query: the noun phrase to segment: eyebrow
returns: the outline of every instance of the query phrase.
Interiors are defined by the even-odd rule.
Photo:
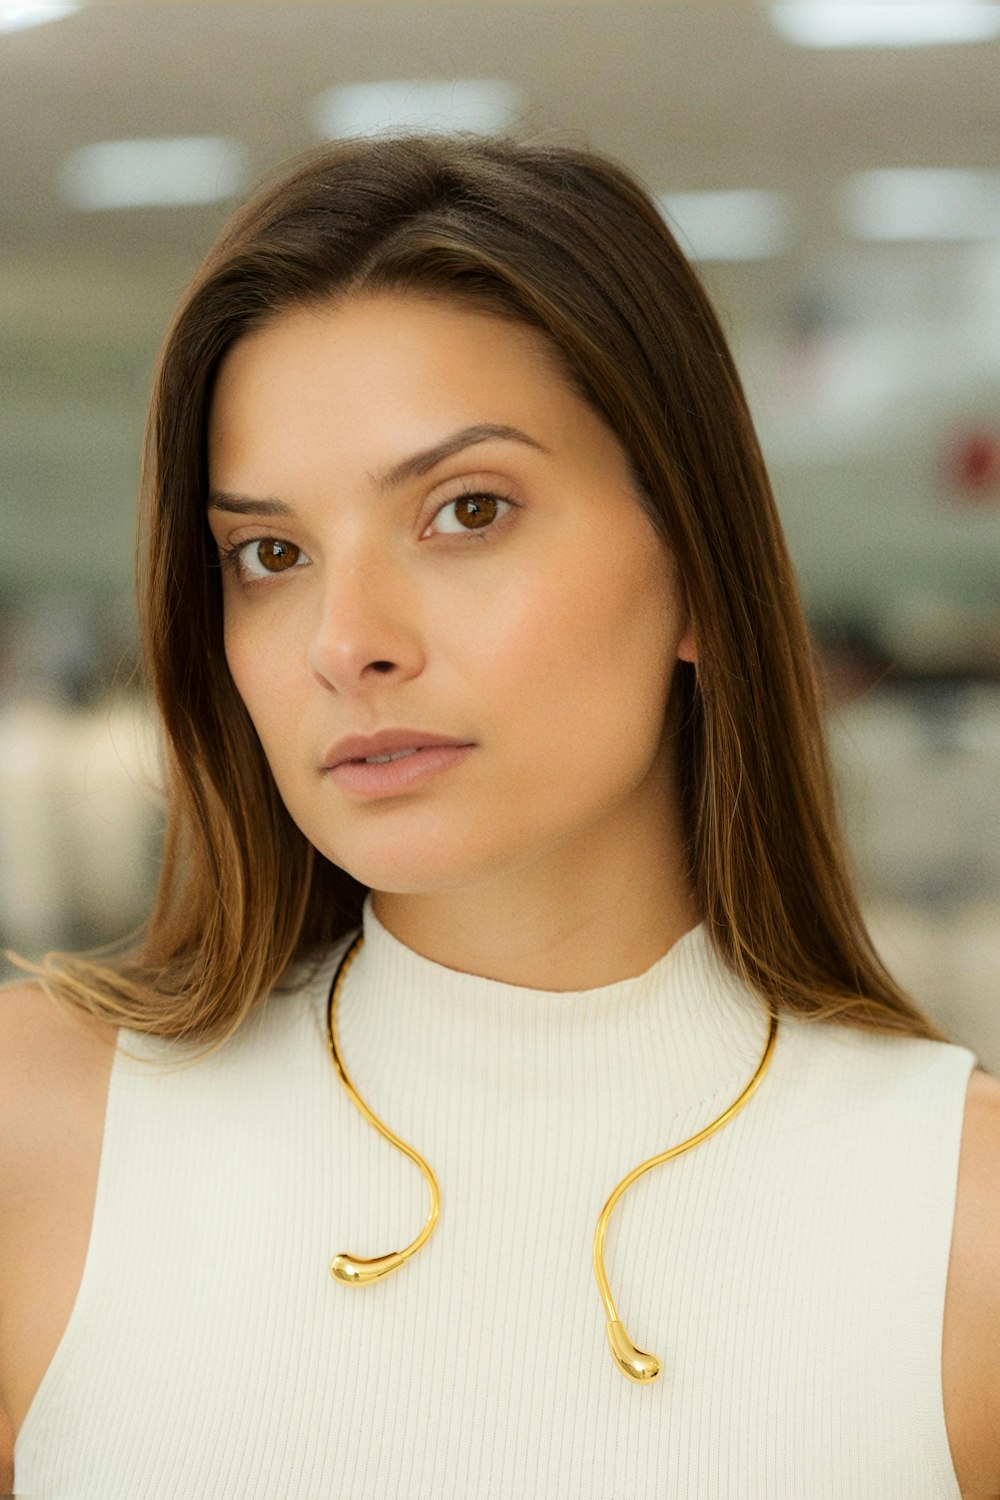
[[[507,424],[479,423],[461,429],[449,435],[431,447],[408,456],[380,473],[367,475],[380,498],[412,478],[426,474],[446,458],[472,445],[496,439],[522,443],[546,454],[551,454],[551,449],[518,428]],[[251,516],[286,516],[294,514],[293,506],[274,498],[260,499],[220,490],[211,490],[208,497],[208,507]]]

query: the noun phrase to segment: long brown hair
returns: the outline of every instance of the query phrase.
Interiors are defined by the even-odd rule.
[[[302,961],[358,925],[365,888],[314,850],[288,815],[224,660],[219,576],[206,519],[206,420],[219,361],[236,340],[294,307],[360,293],[407,290],[454,299],[540,330],[573,387],[609,425],[624,446],[648,517],[676,555],[698,641],[698,664],[677,661],[679,786],[689,879],[712,944],[729,968],[780,1011],[870,1031],[948,1040],[887,973],[865,928],[842,831],[824,729],[821,678],[770,486],[737,371],[706,293],[646,189],[618,163],[587,148],[460,133],[356,139],[323,146],[286,163],[231,217],[182,297],[159,355],[145,434],[138,580],[145,659],[164,730],[168,828],[158,892],[140,943],[119,958],[51,954],[35,969],[52,998],[139,1031],[222,1046],[267,992]]]

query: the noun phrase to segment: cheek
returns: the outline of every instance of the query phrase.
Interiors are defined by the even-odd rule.
[[[294,721],[290,716],[291,709],[301,696],[299,663],[277,630],[267,628],[263,622],[235,611],[224,623],[224,645],[227,664],[236,689],[246,708],[272,766],[283,745],[288,743],[287,733],[280,733]]]
[[[664,566],[642,549],[609,556],[591,547],[584,555],[567,558],[562,565],[523,579],[516,593],[508,594],[476,631],[475,644],[493,707],[535,752],[559,738],[562,773],[586,774],[587,767],[611,757],[621,764],[623,744],[631,748],[640,759],[656,750],[669,688],[673,618]]]

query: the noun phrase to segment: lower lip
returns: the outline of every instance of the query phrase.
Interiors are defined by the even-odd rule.
[[[399,759],[379,764],[371,764],[361,761],[346,761],[332,768],[329,773],[341,788],[354,794],[369,798],[389,797],[405,792],[464,760],[474,746],[469,745],[427,747]]]

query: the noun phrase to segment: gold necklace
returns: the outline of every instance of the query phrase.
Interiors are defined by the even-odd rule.
[[[616,1365],[631,1381],[650,1382],[660,1374],[661,1362],[653,1355],[639,1350],[631,1341],[617,1315],[604,1269],[603,1256],[604,1239],[610,1213],[622,1193],[643,1173],[700,1143],[728,1122],[746,1103],[758,1085],[771,1060],[777,1036],[779,1014],[771,1008],[768,1041],[754,1075],[737,1099],[719,1116],[694,1136],[638,1165],[617,1186],[606,1201],[599,1218],[593,1248],[594,1270],[607,1319],[606,1326],[607,1338]],[[327,1037],[334,1065],[347,1091],[366,1119],[388,1140],[406,1154],[421,1169],[430,1190],[431,1204],[429,1215],[418,1237],[405,1249],[368,1260],[339,1252],[330,1262],[329,1271],[336,1281],[350,1285],[366,1284],[387,1275],[420,1249],[432,1233],[440,1213],[440,1192],[436,1177],[425,1159],[387,1128],[368,1108],[352,1084],[340,1056],[334,1018],[337,1000],[349,967],[363,944],[363,932],[349,947],[339,965],[330,988],[327,1019]]]

